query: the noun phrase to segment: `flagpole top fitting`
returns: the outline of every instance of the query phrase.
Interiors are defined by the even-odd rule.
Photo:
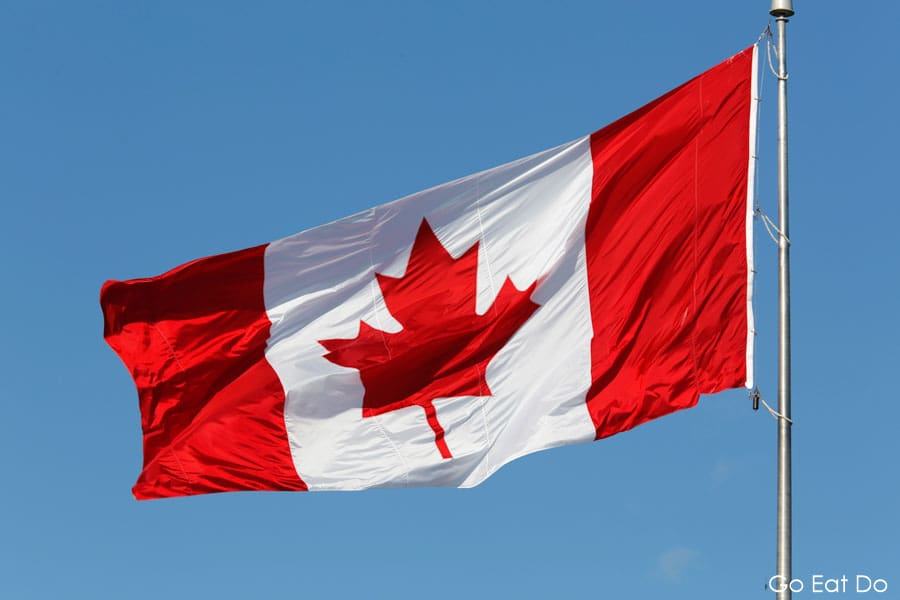
[[[771,2],[770,15],[777,17],[790,17],[794,15],[793,4],[792,0],[772,0]]]

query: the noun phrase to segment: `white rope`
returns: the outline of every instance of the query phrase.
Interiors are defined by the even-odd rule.
[[[771,238],[777,245],[780,244],[779,238],[784,239],[788,245],[791,245],[791,240],[779,229],[768,215],[763,211],[759,205],[756,206],[756,214],[759,215],[764,226]],[[779,233],[777,237],[772,231]]]
[[[772,38],[771,25],[771,19],[765,28],[758,37],[755,44],[759,44],[759,42],[765,38]]]
[[[782,419],[793,425],[792,419],[776,411],[768,405],[764,399],[760,395],[759,399],[762,404],[771,415],[777,420]]]
[[[767,57],[770,70],[775,77],[780,80],[787,81],[789,76],[786,74],[782,75],[775,70],[772,59],[773,52],[778,56],[779,51],[773,42],[773,37],[770,26],[767,26]]]

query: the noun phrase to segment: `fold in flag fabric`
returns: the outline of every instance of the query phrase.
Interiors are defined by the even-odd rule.
[[[107,282],[100,293],[107,341],[128,367],[138,390],[143,433],[144,467],[132,492],[140,499],[242,490],[342,490],[429,485],[473,487],[513,459],[542,449],[603,438],[697,403],[699,395],[752,383],[751,242],[756,53],[754,45],[598,132],[563,145],[262,246],[193,261],[154,278]]]

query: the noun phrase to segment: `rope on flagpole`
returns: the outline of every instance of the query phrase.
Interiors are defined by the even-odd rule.
[[[769,235],[776,244],[779,244],[779,238],[784,239],[787,244],[791,246],[791,240],[781,231],[767,214],[763,210],[757,203],[756,213],[760,218]],[[779,233],[777,237],[772,231]]]
[[[754,410],[758,409],[758,404],[761,403],[771,416],[777,420],[784,420],[790,424],[793,425],[792,419],[780,413],[774,409],[765,401],[760,392],[758,387],[750,393],[750,397],[754,404]]]
[[[787,81],[789,76],[788,72],[782,75],[775,70],[772,58],[773,51],[777,57],[779,55],[779,51],[773,42],[773,37],[770,26],[767,26],[767,57],[769,68],[772,73],[778,80]]]
[[[771,18],[767,24],[765,29],[761,33],[756,40],[755,44],[759,44],[761,40],[765,38],[771,40],[773,36],[771,29]]]

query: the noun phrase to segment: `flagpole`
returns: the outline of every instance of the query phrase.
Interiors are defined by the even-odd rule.
[[[790,600],[792,593],[789,584],[792,579],[791,421],[790,332],[790,294],[788,190],[787,84],[786,39],[786,25],[790,17],[794,15],[792,0],[772,0],[770,14],[776,18],[778,45],[778,204],[780,234],[779,239],[779,293],[778,412],[777,532],[776,571],[782,584],[776,594],[777,600]]]

